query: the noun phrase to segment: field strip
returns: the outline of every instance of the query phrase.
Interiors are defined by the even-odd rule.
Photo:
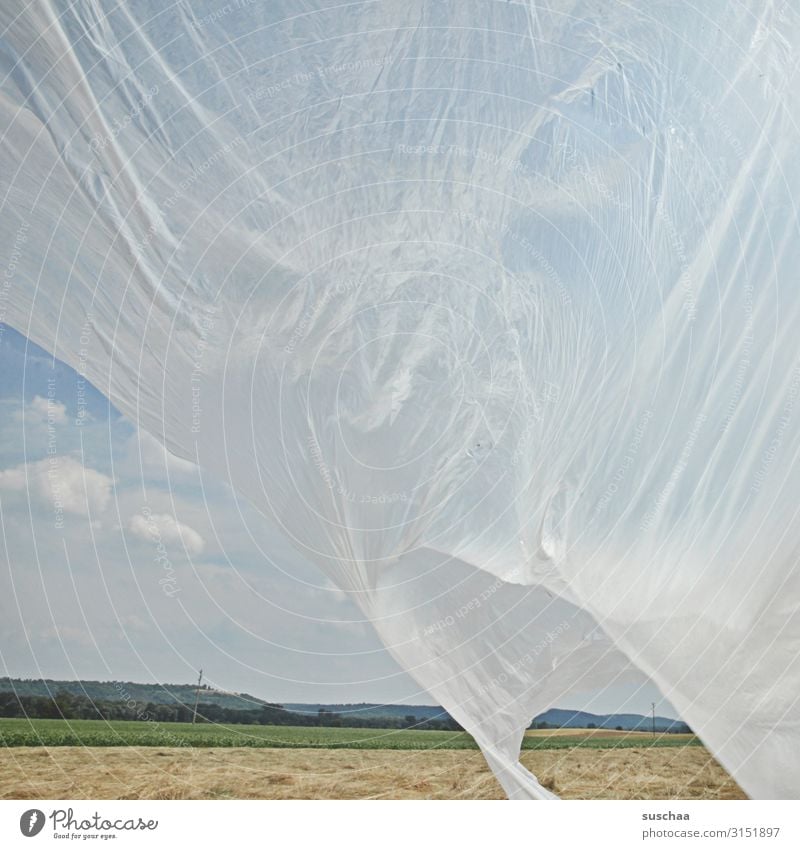
[[[65,746],[110,747],[138,746],[208,748],[282,748],[431,750],[476,749],[475,741],[464,732],[405,729],[376,729],[306,726],[230,725],[126,721],[39,719],[0,719],[0,745],[6,747],[29,746]],[[701,744],[692,734],[663,734],[655,736],[641,732],[621,732],[604,729],[548,729],[527,732],[523,740],[522,750],[589,748],[680,748]]]
[[[504,795],[479,752],[466,750],[414,751],[246,748],[170,748],[168,747],[25,747],[0,749],[0,799],[131,799],[501,799]],[[661,748],[537,750],[523,752],[522,761],[544,784],[565,798],[670,799],[722,799],[745,798],[740,789],[702,746],[687,746],[676,748]]]

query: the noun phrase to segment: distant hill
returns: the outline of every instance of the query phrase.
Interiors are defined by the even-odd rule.
[[[146,684],[127,682],[73,681],[48,679],[24,679],[1,677],[0,682],[0,692],[12,691],[21,696],[54,696],[60,691],[78,695],[84,695],[93,700],[114,701],[132,699],[141,703],[193,706],[197,689],[196,685],[180,684]],[[265,705],[276,706],[256,697],[245,693],[229,693],[203,685],[200,689],[199,701],[234,710],[251,710]]]
[[[428,719],[438,719],[449,720],[449,714],[442,708],[438,706],[422,705],[399,705],[366,703],[344,704],[300,703],[285,703],[284,707],[290,712],[302,714],[317,714],[321,709],[329,713],[335,713],[343,717],[382,718],[404,718],[408,716],[414,716],[417,720]]]
[[[551,709],[535,718],[533,725],[544,723],[549,727],[568,728],[586,728],[592,726],[599,728],[613,729],[620,728],[624,730],[652,730],[653,724],[653,716],[644,716],[637,714],[623,714],[597,715],[587,712],[558,709]],[[677,733],[690,731],[689,727],[682,721],[656,716],[655,721],[656,732],[670,732]]]
[[[318,716],[320,711],[340,716],[345,724],[349,720],[403,720],[413,715],[415,722],[433,721],[449,722],[451,718],[441,706],[419,705],[400,705],[369,703],[286,703],[281,705],[244,693],[225,692],[205,685],[200,688],[199,702],[232,710],[256,710],[264,706],[283,709],[289,722],[308,721]],[[195,702],[196,686],[187,684],[145,684],[130,682],[71,681],[47,679],[25,679],[2,677],[0,681],[0,692],[14,692],[19,696],[54,696],[59,692],[66,692],[98,701],[122,701],[132,699],[139,703],[151,703],[159,705],[181,705],[191,708]],[[551,709],[533,719],[531,726],[542,725],[553,728],[586,728],[592,726],[598,728],[632,730],[652,730],[652,717],[635,714],[596,715],[588,712],[559,709]],[[684,732],[690,729],[679,720],[656,716],[656,730],[660,732]],[[300,718],[293,718],[291,714],[299,714]]]

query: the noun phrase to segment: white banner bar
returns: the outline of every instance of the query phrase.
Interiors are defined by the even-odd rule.
[[[22,801],[0,801],[0,847],[33,846],[56,841],[177,849],[231,849],[238,846],[295,847],[314,849],[418,849],[422,847],[497,847],[505,844],[529,847],[616,849],[635,846],[670,847],[800,847],[800,803],[793,801],[567,801],[524,804],[488,801],[81,801]]]

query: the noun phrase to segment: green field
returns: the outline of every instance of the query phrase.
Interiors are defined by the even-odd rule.
[[[314,727],[164,723],[140,721],[67,720],[52,719],[0,719],[0,744],[5,747],[26,746],[112,746],[223,747],[428,750],[435,749],[477,749],[473,738],[464,732],[336,728],[332,727]],[[667,747],[698,745],[699,741],[693,735],[664,735],[653,738],[639,733],[613,733],[581,732],[571,729],[561,737],[556,730],[544,736],[530,731],[523,740],[523,749]]]

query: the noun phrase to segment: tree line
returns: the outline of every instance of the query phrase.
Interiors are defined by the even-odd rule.
[[[93,699],[83,695],[61,690],[53,695],[31,695],[12,692],[0,692],[0,717],[11,718],[58,719],[146,720],[160,722],[192,722],[195,707],[178,702],[165,704],[133,699]],[[206,723],[399,729],[410,728],[417,730],[463,730],[452,718],[420,719],[412,715],[401,717],[380,716],[368,717],[334,713],[323,709],[307,714],[289,711],[277,704],[259,704],[250,709],[228,708],[217,704],[200,702],[197,706],[196,722]]]

